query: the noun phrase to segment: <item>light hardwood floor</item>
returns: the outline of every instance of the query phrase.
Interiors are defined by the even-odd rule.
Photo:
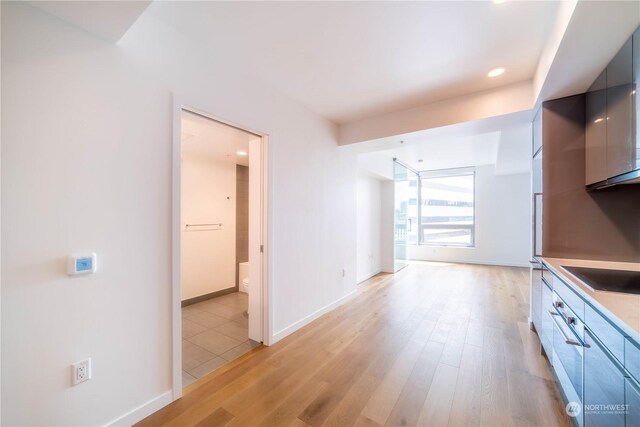
[[[537,338],[528,326],[528,269],[418,262],[393,275],[379,275],[361,285],[357,297],[271,347],[259,347],[186,388],[184,397],[142,421],[140,426],[417,426],[511,426],[515,425],[536,426],[570,425],[545,359],[540,355]]]

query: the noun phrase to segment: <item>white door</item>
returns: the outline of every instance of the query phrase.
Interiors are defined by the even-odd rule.
[[[262,321],[263,317],[262,306],[263,297],[262,290],[262,259],[263,255],[262,227],[263,218],[262,211],[263,202],[262,197],[262,159],[261,138],[257,137],[249,142],[249,284],[248,311],[249,315],[248,328],[248,338],[258,342],[263,342],[263,328]]]

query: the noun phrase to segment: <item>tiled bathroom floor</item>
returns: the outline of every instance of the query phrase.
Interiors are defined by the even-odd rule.
[[[248,339],[248,319],[245,314],[248,304],[247,294],[236,292],[195,304],[182,308],[182,367],[183,387],[206,375],[219,367],[249,351],[259,344]]]

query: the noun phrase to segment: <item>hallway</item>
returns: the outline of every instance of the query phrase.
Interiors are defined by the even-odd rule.
[[[352,426],[524,425],[570,425],[546,362],[539,354],[537,338],[527,325],[529,269],[472,265],[416,262],[395,275],[381,274],[362,284],[355,298],[271,347],[258,347],[185,389],[184,397],[142,421],[141,426],[177,425]]]

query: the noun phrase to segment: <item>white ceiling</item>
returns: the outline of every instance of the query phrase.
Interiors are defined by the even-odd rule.
[[[255,135],[210,119],[183,110],[181,124],[181,133],[182,153],[200,156],[214,161],[234,163],[245,166],[249,165],[249,155],[243,156],[236,154],[240,151],[249,152],[249,142],[257,137]]]
[[[202,45],[204,52],[219,62],[256,71],[253,75],[339,125],[386,113],[402,114],[401,110],[445,99],[464,100],[466,95],[533,80],[538,101],[583,91],[640,22],[640,2],[568,2],[559,7],[559,1],[508,1],[499,5],[489,1],[368,2],[166,2],[128,1],[71,2],[67,1],[31,1],[32,5],[108,40],[117,41],[144,11]],[[370,158],[399,157],[419,169],[447,168],[495,163],[497,173],[520,173],[528,167],[529,136],[523,130],[530,122],[530,110],[517,113],[386,137],[358,144],[350,148],[360,153],[383,150]],[[185,151],[241,163],[248,159],[238,159],[234,153],[252,137],[226,127],[197,118],[185,121]],[[506,74],[496,79],[486,78],[487,70],[497,66],[506,67]]]
[[[489,1],[452,2],[431,1],[427,2],[154,2],[147,11],[189,37],[208,46],[211,55],[257,70],[256,77],[266,81],[317,113],[339,124],[371,116],[531,79],[554,20],[558,3],[518,1],[495,4]],[[490,80],[485,74],[496,66],[506,66],[506,74]]]
[[[352,150],[358,153],[358,169],[381,178],[392,179],[392,160],[396,158],[417,171],[460,168],[475,166],[494,165],[496,174],[510,174],[525,173],[530,170],[531,146],[531,130],[530,117],[526,114],[514,114],[496,119],[471,122],[405,135],[401,139],[390,138],[342,147],[346,150]]]
[[[391,161],[395,158],[417,171],[446,169],[495,164],[501,132],[488,133],[442,140],[438,139],[429,139],[416,144],[369,153],[360,154],[358,158],[358,165],[360,169],[368,170],[388,178],[391,177]],[[378,169],[382,158],[387,162],[386,173],[381,173]]]

